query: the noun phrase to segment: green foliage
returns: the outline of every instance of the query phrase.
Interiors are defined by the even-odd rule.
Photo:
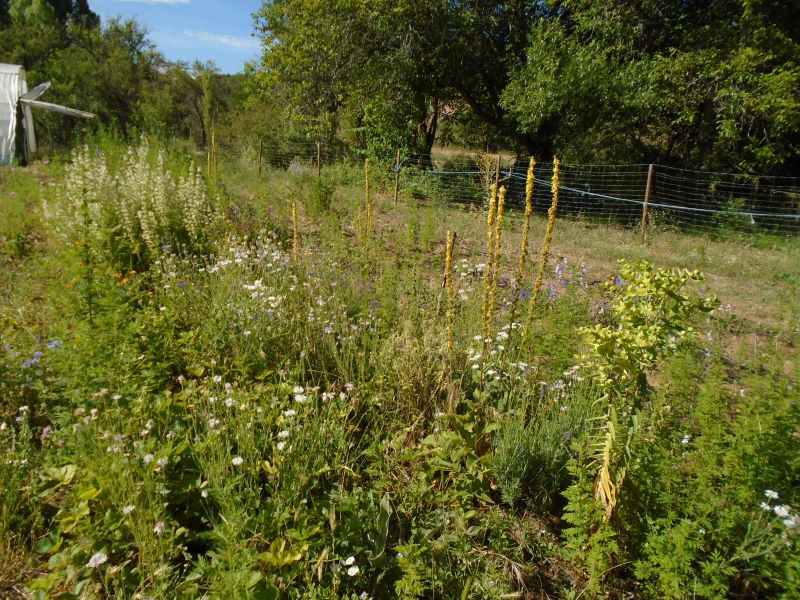
[[[649,263],[631,264],[622,259],[619,263],[619,274],[614,282],[606,284],[606,289],[611,295],[607,325],[600,324],[579,330],[587,339],[590,350],[581,357],[581,363],[611,400],[631,394],[628,398],[635,405],[648,393],[647,372],[653,368],[659,358],[674,351],[693,331],[691,320],[698,312],[711,312],[716,305],[715,299],[690,296],[680,290],[690,281],[702,281],[700,272],[683,269],[656,269]]]
[[[654,597],[797,596],[798,411],[789,342],[794,330],[774,325],[782,354],[760,340],[723,346],[751,324],[722,310],[697,347],[688,332],[711,301],[694,296],[697,273],[624,263],[621,285],[593,286],[582,265],[568,273],[561,259],[548,300],[540,305],[531,345],[518,343],[510,286],[498,288],[498,319],[506,322],[487,341],[483,329],[479,245],[484,235],[469,233],[479,214],[432,203],[403,202],[390,212],[386,196],[376,197],[376,236],[365,247],[345,225],[363,203],[361,168],[327,166],[320,181],[307,163],[295,162],[293,169],[220,171],[226,217],[200,220],[193,235],[186,208],[178,215],[188,158],[150,145],[126,149],[114,135],[100,135],[95,154],[78,151],[76,164],[3,172],[3,203],[0,233],[35,232],[29,253],[3,251],[0,275],[0,549],[0,597],[25,588],[32,597],[319,598],[506,598],[520,596],[621,596]],[[444,228],[458,228],[455,349],[449,352],[441,302],[442,241]],[[597,498],[597,442],[610,440],[607,464],[617,493],[612,516]],[[780,265],[779,273],[760,280],[779,290],[790,289],[795,269],[791,250],[751,255]],[[288,216],[291,197],[299,198],[304,251],[295,259],[289,250]],[[579,326],[600,347],[575,369]],[[701,262],[721,274],[716,241],[705,241]],[[141,220],[152,210],[158,238],[172,246],[149,245]],[[591,230],[577,227],[582,252]],[[509,211],[505,236],[513,235],[514,213]],[[146,260],[147,269],[134,274],[131,262]],[[135,205],[134,236],[125,227]],[[46,202],[49,219],[38,218]]]

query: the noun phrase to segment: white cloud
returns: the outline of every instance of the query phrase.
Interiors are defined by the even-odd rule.
[[[184,35],[191,38],[207,43],[223,45],[238,48],[258,48],[260,44],[259,41],[253,38],[218,34],[202,31],[184,30]]]

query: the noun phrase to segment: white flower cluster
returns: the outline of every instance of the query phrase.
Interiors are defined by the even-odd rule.
[[[787,529],[792,529],[800,524],[800,514],[792,513],[790,505],[780,504],[771,505],[769,501],[778,500],[779,495],[775,490],[767,489],[764,493],[767,499],[766,503],[762,501],[760,505],[762,509],[773,513],[779,518]]]

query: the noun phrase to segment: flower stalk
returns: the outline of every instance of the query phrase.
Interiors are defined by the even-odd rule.
[[[538,273],[531,296],[528,313],[523,331],[523,341],[528,339],[529,332],[537,302],[538,296],[543,283],[545,269],[548,261],[554,227],[559,196],[560,174],[560,161],[556,156],[553,163],[553,173],[551,183],[551,190],[552,198],[551,205],[548,211],[548,221],[540,255],[539,269]]]

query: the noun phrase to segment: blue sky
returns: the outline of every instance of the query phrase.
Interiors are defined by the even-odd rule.
[[[258,39],[252,36],[254,30],[252,15],[263,3],[259,0],[89,0],[90,8],[99,15],[104,23],[113,16],[133,17],[147,28],[149,37],[169,60],[191,62],[196,59],[203,61],[213,60],[223,73],[241,73],[246,61],[256,59],[260,53]]]

